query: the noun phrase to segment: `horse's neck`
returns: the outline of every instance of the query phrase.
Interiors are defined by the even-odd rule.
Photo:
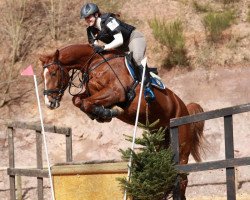
[[[121,52],[120,52],[113,50],[109,52],[108,52],[104,55],[94,54],[94,53],[90,45],[84,44],[82,45],[72,45],[67,47],[63,49],[61,49],[60,60],[63,64],[68,66],[68,69],[77,69],[84,70],[84,68],[86,68],[92,63],[96,63],[101,62],[106,59],[116,56],[121,55]]]
[[[60,56],[60,60],[63,64],[68,66],[69,68],[74,69],[80,68],[80,66],[82,66],[86,64],[93,54],[93,52],[90,46],[88,45],[74,45],[70,46],[68,48],[62,49]]]

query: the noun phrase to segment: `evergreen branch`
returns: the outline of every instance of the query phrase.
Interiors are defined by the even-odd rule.
[[[160,200],[165,199],[171,195],[175,183],[177,178],[178,173],[175,168],[175,164],[173,158],[173,154],[170,148],[168,149],[163,148],[163,144],[165,141],[166,128],[160,128],[157,130],[153,130],[153,127],[159,122],[157,121],[152,124],[143,125],[144,129],[142,137],[135,140],[136,144],[142,145],[142,149],[136,153],[136,152],[129,148],[126,150],[119,150],[122,154],[123,158],[128,159],[132,156],[131,174],[130,181],[126,180],[126,178],[118,179],[122,188],[126,190],[128,195],[134,199],[132,200]],[[126,135],[126,140],[132,141],[132,137]],[[147,128],[151,125],[151,128]]]

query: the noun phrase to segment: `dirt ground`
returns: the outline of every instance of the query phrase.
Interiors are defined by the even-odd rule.
[[[167,86],[176,92],[186,102],[198,102],[207,111],[241,104],[248,103],[250,91],[249,84],[250,68],[244,67],[235,69],[215,69],[211,72],[204,69],[195,70],[187,73],[181,73],[176,70],[170,71],[162,76],[163,79]],[[46,109],[43,104],[44,119],[46,123],[62,126],[72,127],[73,133],[73,161],[101,160],[120,159],[119,149],[129,147],[131,144],[122,139],[124,134],[132,135],[133,127],[114,119],[109,124],[100,124],[87,118],[85,115],[71,105],[70,96],[67,94],[62,102],[61,107],[53,111]],[[191,173],[189,176],[189,185],[187,189],[187,199],[225,199],[226,192],[225,179],[225,170],[217,170],[213,171]],[[219,160],[224,158],[224,147],[223,118],[206,121],[204,134],[209,143],[204,161]],[[16,166],[35,166],[35,149],[34,142],[35,136],[32,131],[24,131],[18,129],[16,133],[15,147],[16,149]],[[235,157],[242,157],[250,155],[249,143],[250,117],[250,113],[246,113],[233,116],[234,123]],[[47,134],[49,154],[51,163],[64,162],[65,141],[64,137],[55,135]],[[250,192],[250,168],[247,166],[237,168],[237,193],[240,199],[248,199]],[[13,120],[32,121],[38,121],[39,117],[35,101],[23,104],[20,108],[20,112],[16,112],[12,117]],[[0,153],[1,166],[8,166],[7,138],[6,137],[5,129],[2,125],[1,134],[1,155]],[[5,171],[2,171],[0,181],[0,199],[8,199],[8,178]],[[29,199],[36,190],[34,187],[34,179],[24,178],[24,183],[25,187],[23,190],[25,199]],[[48,191],[45,196],[49,198],[49,190],[45,189]],[[190,162],[194,162],[192,158],[190,156]],[[141,134],[139,130],[138,136]],[[67,111],[70,107],[70,112]]]

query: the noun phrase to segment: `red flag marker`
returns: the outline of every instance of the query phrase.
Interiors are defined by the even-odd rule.
[[[27,76],[33,76],[34,74],[33,70],[32,65],[30,65],[20,73],[22,74],[20,75]]]
[[[37,100],[39,112],[41,124],[43,139],[44,144],[45,148],[45,152],[48,166],[49,177],[51,189],[52,198],[50,199],[55,200],[53,184],[51,171],[51,167],[48,155],[48,150],[47,145],[45,132],[44,127],[43,121],[42,110],[41,108],[39,96],[37,82],[36,76],[33,71],[32,65],[30,65],[25,69],[21,72],[22,77],[23,76],[33,76],[35,85],[35,88]]]

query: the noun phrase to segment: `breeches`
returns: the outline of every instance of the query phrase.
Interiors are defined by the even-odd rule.
[[[146,49],[146,41],[144,36],[139,31],[135,30],[131,33],[129,44],[128,47],[129,47],[129,51],[133,53],[133,57],[138,66],[142,63],[141,62],[145,55]]]

